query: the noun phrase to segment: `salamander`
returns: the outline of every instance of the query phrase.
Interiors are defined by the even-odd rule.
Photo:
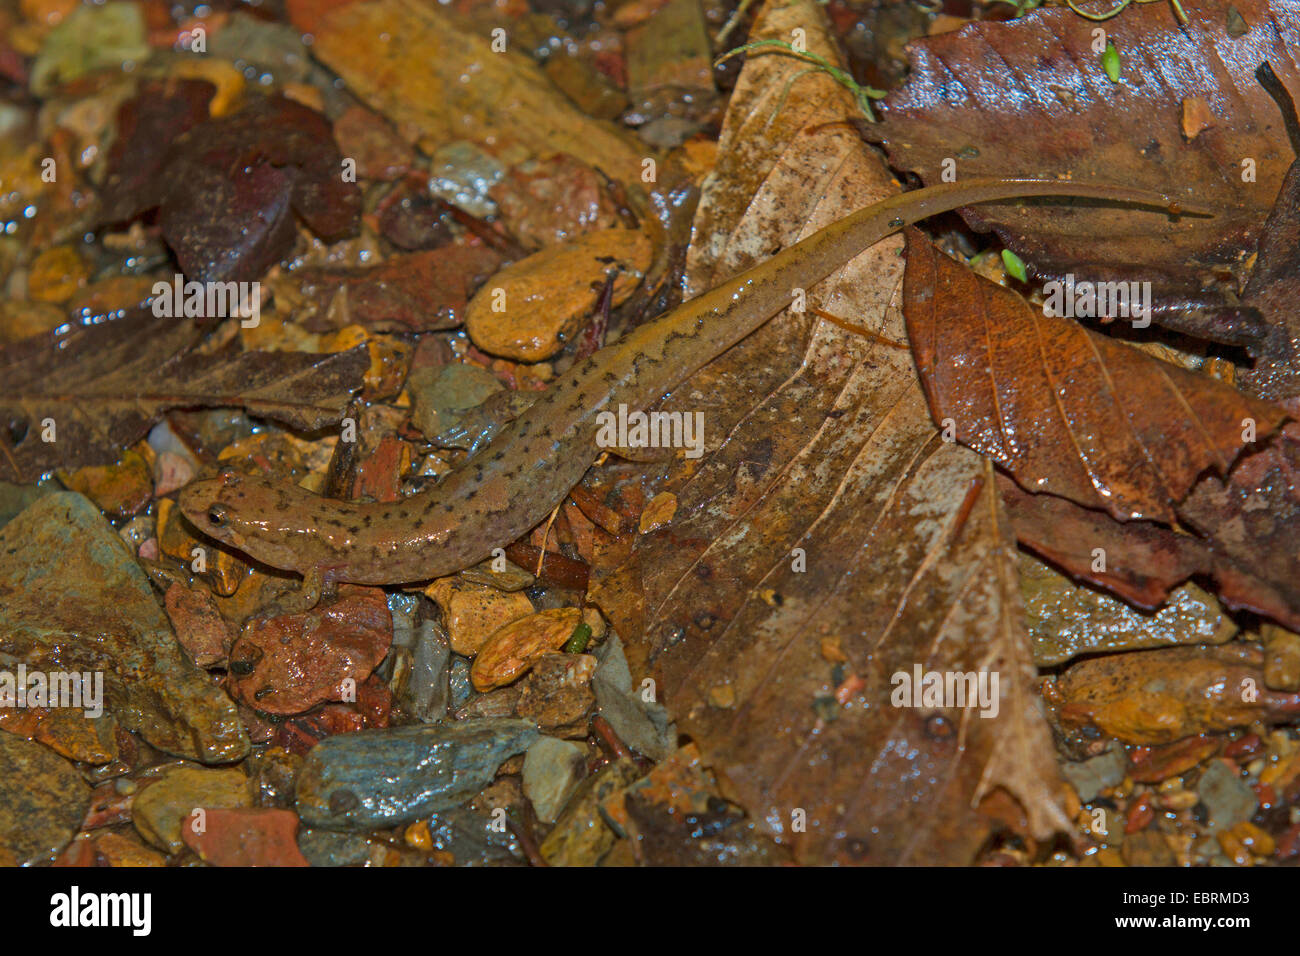
[[[294,485],[227,471],[218,478],[194,482],[182,491],[178,507],[201,532],[275,568],[302,574],[304,605],[314,605],[323,587],[338,582],[379,585],[419,582],[453,573],[482,561],[538,524],[561,502],[596,459],[597,413],[606,408],[644,409],[791,303],[796,289],[809,289],[868,247],[906,225],[965,205],[1035,196],[1084,197],[1205,214],[1166,195],[1119,186],[1053,181],[1006,179],[943,184],[895,195],[848,215],[750,269],[636,329],[568,370],[529,408],[500,431],[489,444],[432,487],[397,502],[353,502],[320,497]]]

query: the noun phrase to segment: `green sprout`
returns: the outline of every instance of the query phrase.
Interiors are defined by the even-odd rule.
[[[756,51],[765,51],[789,56],[813,64],[815,68],[797,73],[786,83],[773,115],[780,112],[794,82],[799,78],[810,73],[825,72],[852,94],[858,106],[870,121],[875,122],[876,118],[870,104],[870,100],[883,98],[886,94],[882,91],[860,85],[849,73],[818,54],[797,50],[788,42],[775,39],[762,39],[745,44],[730,51],[717,59],[714,66],[719,65],[736,56]]]
[[[1013,252],[1004,248],[1001,253],[1002,260],[1008,274],[1021,283],[1028,283],[1027,267],[1022,259]]]
[[[579,654],[584,652],[592,635],[592,630],[588,624],[581,622],[575,629],[572,635],[566,642],[563,647],[565,653]]]
[[[1112,83],[1119,83],[1121,74],[1121,63],[1119,53],[1113,42],[1108,42],[1105,50],[1100,57],[1101,64],[1107,76]]]

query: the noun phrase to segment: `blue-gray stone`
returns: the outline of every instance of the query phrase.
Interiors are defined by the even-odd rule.
[[[539,736],[536,726],[528,721],[494,718],[442,724],[407,726],[363,731],[326,737],[308,754],[297,781],[297,811],[306,826],[353,830],[381,828],[407,824],[428,815],[460,805],[488,785],[505,759],[524,751]]]

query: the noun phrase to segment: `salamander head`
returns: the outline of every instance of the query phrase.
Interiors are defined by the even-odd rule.
[[[177,504],[194,527],[208,537],[229,545],[272,567],[300,571],[312,564],[319,549],[313,503],[321,501],[318,497],[294,485],[225,471],[219,478],[194,482],[183,490]]]

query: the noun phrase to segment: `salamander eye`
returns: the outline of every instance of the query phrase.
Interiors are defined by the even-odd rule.
[[[208,509],[207,518],[211,526],[218,528],[224,527],[226,525],[228,514],[226,509],[220,505],[213,505]]]

